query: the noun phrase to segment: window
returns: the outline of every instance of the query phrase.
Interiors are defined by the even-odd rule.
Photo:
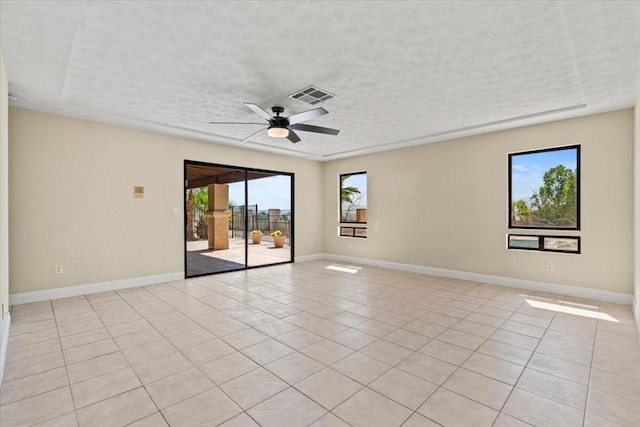
[[[367,229],[363,227],[340,227],[340,236],[345,237],[351,237],[366,238],[367,236]]]
[[[580,145],[570,146],[525,152],[509,154],[509,228],[580,230]]]
[[[186,278],[246,269],[267,265],[293,262],[294,250],[294,174],[185,160],[183,180],[184,186],[184,258]],[[278,230],[277,236],[271,235]]]
[[[508,249],[517,249],[541,251],[554,252],[559,252],[579,254],[580,252],[580,236],[556,236],[534,235],[524,235],[508,234]]]
[[[523,249],[538,250],[540,247],[540,240],[539,236],[521,235],[513,235],[509,234],[508,237],[508,249]]]
[[[350,223],[367,224],[367,172],[356,172],[358,173],[340,174],[340,222],[345,223]]]

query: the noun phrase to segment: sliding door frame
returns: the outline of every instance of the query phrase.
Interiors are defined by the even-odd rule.
[[[291,215],[289,235],[290,259],[286,261],[269,264],[253,266],[248,266],[248,244],[250,232],[248,229],[248,216],[245,211],[244,220],[245,236],[244,255],[245,253],[244,269],[199,274],[190,276],[188,278],[193,278],[205,276],[272,266],[293,263],[294,259],[295,233],[295,174],[290,172],[277,171],[214,163],[190,160],[185,159],[183,162],[183,184],[182,189],[183,211],[183,243],[184,275],[187,280],[187,199],[185,191],[187,187],[187,165],[207,166],[232,169],[244,171],[244,206],[246,212],[248,207],[248,172],[253,172],[277,175],[284,175],[290,177],[290,189]]]

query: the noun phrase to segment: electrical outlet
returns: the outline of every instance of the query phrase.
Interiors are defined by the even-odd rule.
[[[172,213],[173,215],[177,215],[181,212],[180,211],[178,207],[173,207],[172,209]]]
[[[552,271],[554,268],[554,264],[552,263],[547,263],[547,267],[546,265],[548,271]]]
[[[54,268],[54,272],[57,276],[59,274],[63,274],[64,270],[62,265],[55,265]]]

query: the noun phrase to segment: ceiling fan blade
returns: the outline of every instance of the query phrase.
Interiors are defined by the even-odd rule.
[[[291,129],[289,129],[289,134],[287,137],[292,143],[296,143],[301,141],[301,140],[297,134]]]
[[[263,131],[268,128],[265,127],[253,133],[247,137],[242,140],[241,142],[243,143],[247,141],[254,136],[259,133]]]
[[[257,105],[256,104],[248,103],[244,103],[244,104],[258,115],[264,119],[268,121],[270,121],[273,117],[272,115],[265,111]]]
[[[246,124],[255,125],[264,125],[265,123],[245,122],[224,122],[210,121],[209,124],[215,124],[234,125],[248,125]]]
[[[315,118],[323,115],[328,114],[328,111],[321,107],[313,109],[307,111],[295,114],[287,117],[289,124],[295,124]]]
[[[312,132],[324,134],[335,135],[339,134],[340,130],[323,127],[305,124],[295,124],[290,126],[290,129],[294,129],[300,131]]]

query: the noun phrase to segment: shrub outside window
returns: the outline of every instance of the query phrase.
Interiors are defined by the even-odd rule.
[[[340,192],[339,196],[340,204],[340,223],[350,223],[367,224],[367,172],[357,172],[357,173],[340,174]]]

